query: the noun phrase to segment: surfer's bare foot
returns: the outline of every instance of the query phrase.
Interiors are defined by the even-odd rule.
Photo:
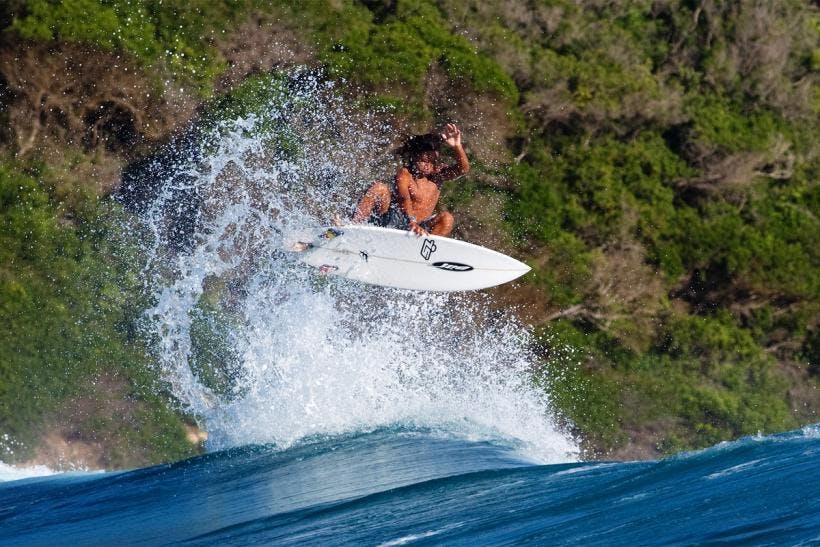
[[[341,216],[339,213],[335,213],[332,218],[332,223],[333,225],[338,227],[343,225],[343,221]]]
[[[296,252],[303,252],[311,247],[310,243],[301,242],[297,242],[292,245],[291,246],[291,251]]]

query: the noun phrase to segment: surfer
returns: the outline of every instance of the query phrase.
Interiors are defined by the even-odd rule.
[[[405,158],[405,164],[399,168],[391,187],[378,180],[369,188],[359,202],[352,218],[354,223],[370,222],[377,225],[409,230],[418,235],[434,234],[447,237],[452,231],[454,222],[452,214],[446,211],[435,212],[443,183],[457,178],[468,172],[470,165],[461,141],[461,131],[453,124],[447,124],[443,132],[411,136],[398,151]],[[442,144],[449,146],[456,154],[456,163],[443,167],[439,165],[439,149]]]

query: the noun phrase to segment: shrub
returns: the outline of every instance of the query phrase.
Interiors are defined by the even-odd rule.
[[[317,38],[323,45],[322,57],[332,73],[350,78],[359,83],[386,88],[419,104],[426,76],[433,63],[441,63],[452,80],[463,81],[477,91],[493,93],[513,103],[517,100],[517,89],[511,79],[493,60],[479,54],[473,45],[463,37],[452,32],[450,26],[434,3],[421,0],[399,0],[390,10],[386,10],[381,20],[376,24],[372,12],[357,7],[346,6],[321,13],[318,5],[314,4],[310,15]]]
[[[135,336],[132,322],[141,308],[139,283],[134,265],[134,248],[122,239],[124,230],[118,223],[118,207],[106,202],[80,209],[85,215],[76,227],[60,221],[58,210],[32,176],[21,173],[18,166],[0,164],[0,264],[0,319],[5,327],[0,331],[0,429],[22,444],[23,449],[4,456],[19,460],[27,456],[45,425],[45,420],[73,398],[87,396],[95,379],[101,375],[121,375],[135,386],[138,378],[147,379],[144,370],[148,365],[145,348]],[[166,447],[146,460],[155,461],[169,454],[179,457],[192,454],[177,416],[172,421],[165,401],[156,395],[142,395],[139,407],[158,420],[157,427],[169,436],[152,441]],[[73,417],[82,431],[87,431],[96,415]],[[127,433],[119,429],[119,442],[127,442]]]
[[[105,51],[121,51],[132,56],[144,65],[158,65],[166,67],[176,79],[195,82],[202,94],[210,94],[213,78],[225,68],[210,43],[217,36],[246,13],[253,4],[251,0],[229,1],[194,0],[185,2],[154,0],[131,0],[124,2],[109,0],[25,0],[22,16],[16,16],[9,27],[23,38],[42,41],[60,41],[87,44]]]

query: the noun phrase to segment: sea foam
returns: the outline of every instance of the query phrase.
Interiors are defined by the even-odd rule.
[[[284,448],[308,436],[339,434],[395,425],[423,427],[466,438],[494,439],[516,445],[523,454],[542,462],[565,462],[577,458],[577,443],[555,424],[548,394],[533,385],[530,333],[510,316],[498,313],[485,294],[432,294],[386,289],[318,275],[287,251],[290,241],[316,234],[336,214],[347,215],[360,193],[375,179],[389,180],[396,167],[388,152],[389,127],[378,116],[351,112],[333,83],[307,71],[272,80],[264,107],[224,119],[201,130],[188,152],[163,166],[158,192],[141,211],[147,260],[144,273],[153,304],[146,312],[146,330],[155,339],[156,362],[162,376],[186,411],[195,414],[209,432],[210,449],[254,443],[273,443]]]

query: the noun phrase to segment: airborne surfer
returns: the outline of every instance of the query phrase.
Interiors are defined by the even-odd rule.
[[[530,267],[506,255],[466,242],[439,236],[448,236],[453,228],[453,217],[449,212],[436,210],[443,182],[457,178],[468,172],[470,165],[462,145],[460,129],[449,123],[442,132],[411,136],[396,152],[403,155],[404,162],[393,179],[392,186],[378,180],[371,185],[358,203],[351,217],[352,223],[344,225],[338,215],[334,227],[327,227],[310,242],[297,242],[291,249],[300,253],[300,260],[326,274],[386,287],[423,291],[461,291],[482,289],[511,281],[528,272]],[[440,165],[439,149],[443,144],[453,149],[457,161],[450,165]],[[360,225],[367,221],[380,227]],[[409,236],[408,232],[417,236],[430,236],[421,238]],[[405,231],[390,230],[387,226]]]
[[[411,136],[398,151],[404,158],[405,162],[394,177],[392,188],[383,182],[377,181],[369,188],[359,202],[352,218],[354,223],[370,222],[377,225],[409,230],[418,235],[434,234],[447,237],[452,231],[454,222],[452,214],[446,211],[435,212],[443,183],[457,178],[469,172],[469,162],[461,141],[461,131],[453,124],[447,124],[443,132]],[[449,146],[456,154],[456,163],[443,167],[439,164],[439,149],[442,144]]]

